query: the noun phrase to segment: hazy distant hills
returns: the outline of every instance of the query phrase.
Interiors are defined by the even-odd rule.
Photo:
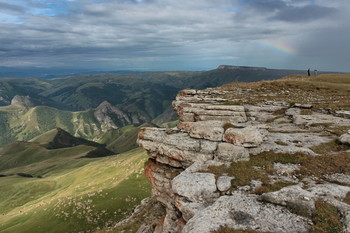
[[[250,67],[221,66],[214,70],[201,72],[152,72],[121,74],[102,74],[71,76],[58,79],[41,79],[37,78],[23,79],[0,79],[0,119],[0,129],[2,133],[0,137],[0,146],[18,140],[26,141],[49,130],[59,127],[76,136],[99,142],[107,132],[115,130],[127,125],[137,125],[154,120],[159,124],[168,121],[174,120],[174,115],[170,109],[171,102],[179,90],[187,88],[196,88],[200,89],[217,86],[234,81],[252,81],[276,79],[290,74],[303,73],[303,71],[287,70],[278,70]]]

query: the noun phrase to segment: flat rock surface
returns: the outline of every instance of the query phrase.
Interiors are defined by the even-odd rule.
[[[212,231],[216,230],[221,226],[227,226],[236,229],[247,229],[268,232],[277,232],[286,233],[295,232],[295,233],[308,231],[312,223],[308,219],[291,213],[286,209],[282,207],[263,203],[257,201],[256,196],[250,195],[251,196],[238,193],[235,193],[231,196],[222,196],[212,205],[201,211],[196,213],[193,218],[189,220],[181,232],[186,233],[209,233]]]
[[[184,197],[193,202],[197,202],[202,203],[212,199],[217,196],[214,192],[217,190],[216,184],[215,175],[211,173],[193,173],[183,172],[172,180],[172,188],[174,193],[183,197]]]

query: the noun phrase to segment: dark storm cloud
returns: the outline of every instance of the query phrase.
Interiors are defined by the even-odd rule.
[[[272,18],[289,22],[301,22],[310,21],[322,18],[326,18],[336,13],[336,9],[333,8],[314,5],[306,5],[308,6],[300,7],[288,7],[281,11],[274,17]]]
[[[305,22],[315,20],[322,18],[326,18],[336,13],[337,10],[335,8],[318,5],[310,1],[306,1],[294,0],[290,1],[278,0],[247,0],[242,3],[249,6],[258,12],[269,15],[271,20],[280,20],[288,22]]]

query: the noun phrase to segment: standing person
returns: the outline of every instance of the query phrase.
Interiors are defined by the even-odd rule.
[[[314,71],[314,76],[318,76],[317,75],[318,70],[316,68]]]
[[[308,76],[310,76],[310,67],[307,71]]]

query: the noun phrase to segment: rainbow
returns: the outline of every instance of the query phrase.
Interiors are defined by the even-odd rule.
[[[292,47],[292,46],[282,42],[278,41],[261,41],[257,43],[264,48],[272,49],[276,51],[284,53],[284,54],[293,55],[297,53],[296,49]]]

